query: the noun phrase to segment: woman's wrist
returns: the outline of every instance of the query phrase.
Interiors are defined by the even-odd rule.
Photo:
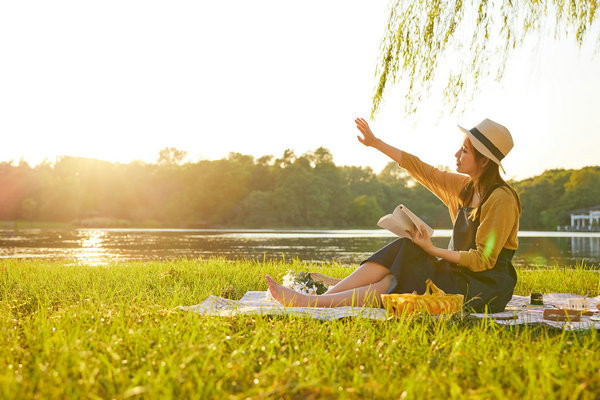
[[[424,251],[433,256],[436,256],[439,251],[439,250],[443,250],[436,247],[429,241],[429,242],[423,249]]]
[[[458,264],[460,259],[460,252],[452,250],[439,248],[432,245],[429,249],[423,249],[430,255],[444,259],[453,263]]]
[[[396,162],[400,164],[402,157],[403,152],[399,149],[392,146],[380,139],[376,139],[376,140],[373,144],[374,148],[386,155]]]
[[[381,150],[383,146],[384,144],[385,146],[385,142],[378,138],[376,138],[374,142],[372,147],[374,147],[376,149]]]

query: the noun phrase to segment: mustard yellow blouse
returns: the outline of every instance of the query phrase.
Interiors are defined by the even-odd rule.
[[[488,197],[480,211],[480,224],[476,234],[476,248],[468,251],[460,251],[460,259],[458,265],[476,272],[494,268],[499,252],[504,248],[516,250],[518,246],[517,231],[518,233],[520,210],[517,200],[512,192],[506,187],[499,187]],[[454,223],[460,206],[459,194],[469,179],[467,176],[440,170],[422,161],[418,157],[403,151],[399,165],[405,169],[415,179],[426,187],[433,193],[448,207],[453,224]]]

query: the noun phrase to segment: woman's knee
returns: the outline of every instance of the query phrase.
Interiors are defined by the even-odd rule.
[[[381,294],[387,293],[393,288],[392,286],[396,287],[397,281],[393,274],[390,273],[385,276],[376,284],[377,286],[376,291],[383,293]]]
[[[368,260],[361,264],[360,268],[363,268],[377,274],[385,275],[390,274],[390,272],[389,268],[375,261]]]

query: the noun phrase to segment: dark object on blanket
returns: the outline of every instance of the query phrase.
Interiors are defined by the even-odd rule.
[[[530,298],[530,304],[533,305],[543,305],[543,297],[542,293],[531,293]]]
[[[543,313],[543,318],[547,320],[556,321],[562,321],[579,322],[582,315],[589,316],[593,315],[593,312],[585,310],[577,310],[562,308],[557,309],[545,309]]]
[[[315,279],[311,273],[302,271],[302,272],[297,273],[294,277],[295,282],[299,283],[303,283],[310,288],[314,286],[318,295],[322,294],[326,292],[328,288],[327,284],[322,281]]]
[[[502,320],[513,320],[518,319],[518,316],[516,315],[511,315],[509,316],[493,316],[493,319],[501,321]]]

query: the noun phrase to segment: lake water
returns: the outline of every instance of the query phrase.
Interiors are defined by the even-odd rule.
[[[384,230],[216,230],[160,229],[0,229],[0,258],[22,258],[69,259],[85,265],[99,265],[122,261],[143,261],[182,258],[197,258],[224,257],[230,259],[288,259],[297,258],[303,261],[357,263],[386,244],[395,239],[394,235]],[[568,266],[583,262],[597,268],[600,264],[600,233],[550,232],[519,232],[519,248],[513,261],[516,266]],[[447,247],[451,230],[437,230],[432,240],[437,247]]]

